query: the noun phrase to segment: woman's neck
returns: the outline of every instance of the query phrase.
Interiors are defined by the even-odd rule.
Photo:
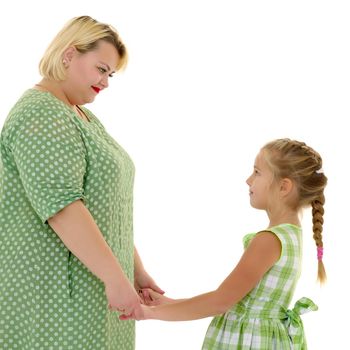
[[[70,107],[74,109],[74,105],[69,101],[62,88],[59,82],[54,81],[43,78],[38,84],[35,84],[35,88],[39,90],[44,91],[50,92],[50,93]]]
[[[78,105],[76,105],[72,104],[68,99],[62,88],[62,87],[59,82],[49,80],[44,78],[37,84],[35,84],[35,89],[42,91],[50,92],[51,94],[64,103],[76,113],[80,118],[89,122],[90,121],[89,117],[85,114],[83,110],[82,111]]]

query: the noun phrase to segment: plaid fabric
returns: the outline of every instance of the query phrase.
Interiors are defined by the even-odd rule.
[[[313,310],[317,310],[317,306],[308,298],[301,298],[292,310],[288,310],[301,270],[302,240],[302,233],[299,227],[289,224],[283,224],[268,229],[278,237],[281,242],[282,250],[280,259],[264,276],[257,286],[229,311],[222,315],[216,316],[209,325],[203,345],[202,350],[291,350],[306,350],[307,347],[300,314]],[[245,249],[257,233],[245,235],[243,241]]]

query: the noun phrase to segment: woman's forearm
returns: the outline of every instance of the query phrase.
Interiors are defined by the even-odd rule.
[[[217,291],[213,291],[188,299],[176,300],[174,303],[161,305],[149,309],[149,313],[147,318],[169,321],[180,321],[195,320],[224,313],[229,308],[221,302]]]
[[[126,278],[117,259],[106,242],[92,216],[81,200],[72,203],[63,209],[54,216],[47,220],[49,224],[70,251],[95,275],[106,284],[110,281],[118,279],[121,282],[126,281]]]
[[[141,274],[145,271],[144,268],[142,261],[135,246],[134,247],[134,273],[135,277]]]

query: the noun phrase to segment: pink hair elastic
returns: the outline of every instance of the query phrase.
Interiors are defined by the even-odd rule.
[[[323,247],[317,247],[317,258],[318,260],[322,260],[323,256]]]

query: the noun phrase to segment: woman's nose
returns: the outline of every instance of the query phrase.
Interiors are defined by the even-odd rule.
[[[108,83],[109,76],[107,75],[103,77],[101,81],[101,84],[105,87],[103,88],[107,88],[109,85],[109,81]]]

